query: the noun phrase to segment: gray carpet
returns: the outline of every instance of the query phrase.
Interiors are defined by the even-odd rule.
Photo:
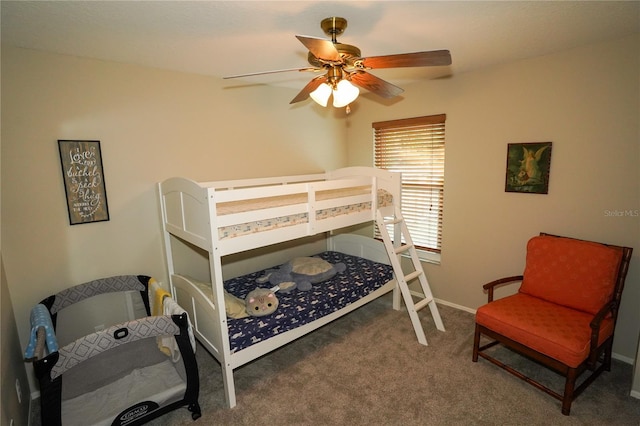
[[[445,306],[438,305],[447,332],[436,331],[428,308],[420,312],[429,346],[418,345],[407,312],[391,310],[391,298],[385,296],[321,329],[236,370],[235,376],[238,405],[232,409],[224,408],[223,387],[219,364],[199,345],[197,352],[201,382],[200,401],[204,415],[194,423],[186,408],[177,410],[151,422],[154,425],[377,425],[640,425],[640,400],[629,397],[633,366],[614,360],[612,372],[604,372],[572,405],[571,417],[563,416],[560,411],[560,402],[482,359],[475,363],[471,361],[474,321],[472,314]],[[528,371],[542,371],[542,378],[555,388],[562,388],[561,378],[528,362],[504,349],[499,349],[503,358]]]

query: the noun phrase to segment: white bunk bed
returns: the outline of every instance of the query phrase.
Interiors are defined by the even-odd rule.
[[[222,257],[228,255],[372,221],[397,214],[401,196],[401,174],[373,168],[351,167],[321,174],[232,181],[198,183],[185,178],[170,178],[158,184],[165,252],[173,297],[189,314],[196,337],[221,364],[227,404],[230,408],[236,405],[233,370],[322,326],[393,290],[393,307],[400,310],[400,289],[406,302],[419,342],[426,344],[421,325],[404,278],[393,278],[403,275],[396,254],[390,242],[387,246],[374,239],[352,234],[340,234],[328,238],[327,250],[354,256],[394,267],[383,282],[359,298],[323,316],[265,339],[260,339],[246,347],[232,347],[230,323],[225,311]],[[205,286],[190,277],[190,271],[176,271],[173,252],[172,238],[194,246],[207,254],[211,284]],[[425,299],[431,308],[438,329],[444,330],[431,296],[429,301]],[[397,225],[394,241],[400,241],[401,231]]]

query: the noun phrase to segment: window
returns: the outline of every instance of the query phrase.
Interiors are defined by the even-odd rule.
[[[445,128],[446,114],[373,123],[374,135],[374,167],[402,173],[402,212],[414,244],[425,256],[425,260],[439,260],[442,238],[443,204],[444,192]]]

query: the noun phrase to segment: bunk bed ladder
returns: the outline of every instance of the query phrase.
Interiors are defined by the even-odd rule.
[[[395,206],[387,209],[378,209],[376,222],[394,271],[395,276],[406,306],[418,340],[420,344],[427,345],[426,338],[417,312],[426,306],[429,306],[436,328],[441,331],[445,331],[437,306],[432,294],[418,255],[399,207]],[[408,284],[417,278],[420,284],[423,298],[416,303]],[[401,258],[402,254],[408,254],[412,262],[413,272],[405,275],[401,265]],[[395,234],[394,236],[395,244],[391,239],[386,225],[394,225]],[[403,236],[406,244],[400,244]]]

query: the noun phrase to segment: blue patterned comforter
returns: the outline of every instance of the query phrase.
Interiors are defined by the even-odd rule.
[[[333,264],[341,262],[345,263],[347,269],[327,281],[314,285],[311,291],[302,292],[295,290],[288,294],[278,292],[279,306],[274,314],[262,317],[251,317],[239,319],[228,318],[231,353],[250,347],[249,346],[308,323],[335,312],[381,287],[394,277],[392,267],[365,259],[336,252],[325,252],[317,255]],[[258,286],[255,280],[265,272],[258,272],[227,280],[224,284],[227,291],[242,299],[252,290]]]

